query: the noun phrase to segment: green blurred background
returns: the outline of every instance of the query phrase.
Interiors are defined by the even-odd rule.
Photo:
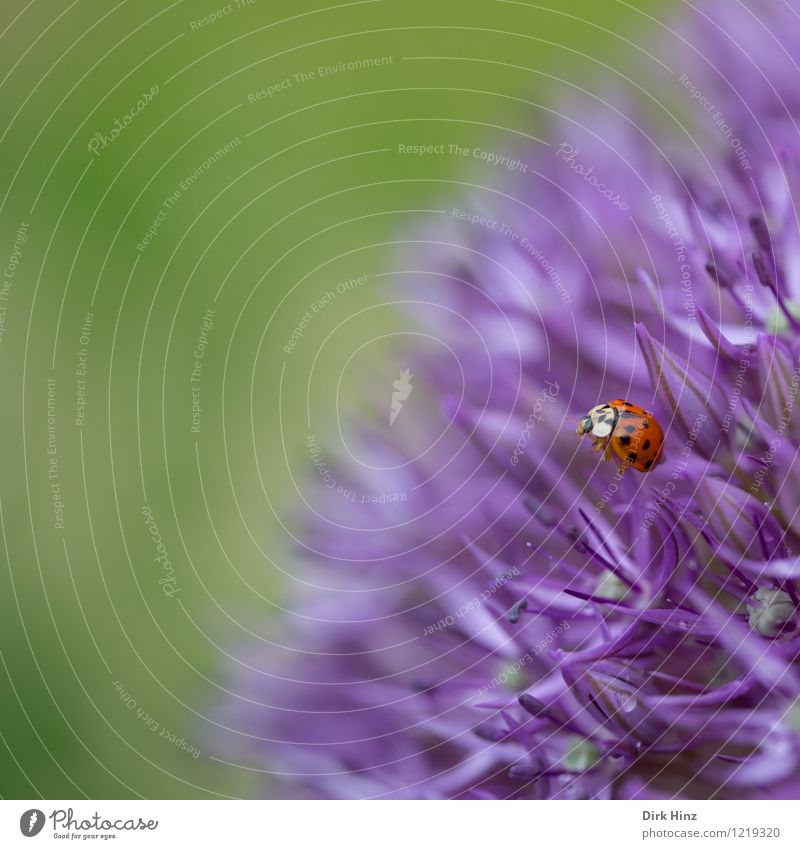
[[[558,3],[368,0],[343,4],[148,0],[4,1],[0,13],[2,282],[0,316],[2,566],[0,570],[0,795],[13,798],[224,797],[260,793],[259,774],[225,763],[211,713],[226,697],[228,652],[264,633],[285,600],[295,557],[291,533],[301,481],[314,475],[305,437],[337,427],[335,415],[358,403],[359,375],[379,371],[393,317],[381,304],[380,275],[396,268],[397,240],[435,220],[460,179],[491,185],[507,177],[500,168],[446,153],[403,155],[398,145],[450,144],[513,153],[547,116],[543,108],[634,58],[654,23],[642,11],[664,20],[675,4],[580,1]],[[366,282],[335,297],[311,317],[295,345],[289,339],[311,304],[342,281],[363,276]]]

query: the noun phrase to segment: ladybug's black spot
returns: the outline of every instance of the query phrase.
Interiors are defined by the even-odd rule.
[[[645,440],[645,441],[642,446],[642,449],[645,450],[645,451],[649,449],[651,444],[649,440]]]
[[[653,459],[649,459],[644,465],[645,470],[649,470],[651,468],[653,464]]]
[[[637,460],[637,453],[635,452],[630,452],[627,454],[627,458],[630,463],[635,463]]]
[[[624,446],[625,446],[629,445],[631,441],[631,437],[627,435],[625,435],[620,437],[620,443]]]
[[[642,428],[645,429],[649,428],[649,423],[646,419],[642,424]]]
[[[628,433],[633,433],[636,429],[636,427],[632,425],[629,425],[625,426],[625,431]]]

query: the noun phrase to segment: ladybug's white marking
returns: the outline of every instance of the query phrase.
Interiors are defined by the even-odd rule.
[[[593,425],[591,432],[592,436],[602,439],[610,436],[614,426],[614,421],[615,417],[613,408],[606,404],[595,407],[589,411],[588,416],[591,420]]]
[[[607,421],[603,421],[602,423],[595,423],[592,430],[592,435],[599,438],[604,438],[610,435],[612,431],[612,424]]]

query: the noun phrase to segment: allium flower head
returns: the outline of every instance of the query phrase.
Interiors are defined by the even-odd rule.
[[[686,46],[670,94],[690,111],[702,96],[722,115],[690,114],[696,130],[666,139],[645,108],[633,104],[628,115],[590,103],[574,110],[519,154],[531,166],[524,182],[463,196],[456,213],[413,237],[413,272],[403,273],[402,298],[420,342],[400,351],[385,385],[372,391],[375,415],[362,429],[358,465],[341,463],[339,478],[355,491],[404,494],[357,504],[331,494],[303,529],[310,567],[291,616],[275,637],[280,653],[254,648],[243,665],[229,721],[241,734],[243,752],[273,776],[265,793],[333,798],[537,798],[800,797],[800,559],[800,458],[800,309],[800,124],[798,11],[784,3],[759,5],[760,20],[736,4],[704,4],[682,30]],[[665,431],[665,461],[648,473],[620,473],[575,438],[575,424],[587,410],[612,398],[627,398],[654,413]]]

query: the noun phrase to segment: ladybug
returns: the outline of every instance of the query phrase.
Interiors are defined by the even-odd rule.
[[[620,461],[620,473],[631,467],[642,473],[648,472],[663,459],[663,431],[653,415],[641,407],[619,399],[592,408],[580,421],[576,433],[582,437],[590,435],[595,453],[605,449],[604,459],[609,460],[613,453]]]

